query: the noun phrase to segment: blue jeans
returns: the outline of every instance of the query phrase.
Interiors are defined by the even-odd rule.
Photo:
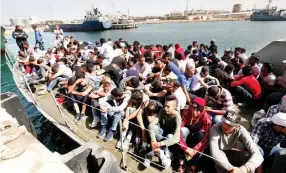
[[[96,118],[100,119],[101,115],[99,110],[95,109],[96,108],[98,108],[99,108],[99,106],[98,99],[91,99],[91,103],[92,107],[95,107],[95,108],[91,108],[93,109],[92,110],[93,118],[95,119]]]
[[[104,112],[99,113],[101,114],[101,125],[102,127],[106,127],[108,124],[108,119],[111,118],[112,118],[112,124],[110,128],[110,130],[115,131],[116,131],[118,125],[122,118],[124,117],[125,113],[124,111],[119,111],[121,112],[108,112],[102,113]],[[106,108],[108,108],[113,107],[110,104],[106,103],[105,103],[102,105]]]
[[[251,99],[254,97],[252,95],[248,90],[241,86],[238,86],[234,88],[235,92],[236,99],[238,99],[235,101],[239,102],[243,102]]]
[[[204,138],[205,134],[206,133],[202,131],[194,132],[190,131],[189,128],[185,127],[183,127],[182,129],[181,127],[181,132],[182,136],[187,144],[188,146],[188,147],[192,148],[196,146],[196,144],[197,144]]]
[[[210,114],[210,115],[212,119],[212,124],[215,124],[223,122],[222,121],[222,117],[224,116],[220,115]]]
[[[276,146],[272,148],[270,154],[267,156],[265,156],[264,150],[259,146],[258,147],[258,148],[260,152],[263,157],[268,157],[269,156],[274,155],[283,150],[286,150],[284,148],[278,147]]]
[[[164,133],[163,129],[156,125],[154,129],[155,129],[154,132],[157,135],[155,135],[157,143],[158,142],[162,141],[164,140],[173,138],[173,134],[164,134]],[[155,156],[155,153],[153,149],[151,150],[153,151],[148,152],[145,156],[146,159],[152,160],[152,157]],[[169,156],[170,156],[170,152],[167,146],[162,146],[161,149],[164,150],[165,154]]]
[[[50,82],[47,88],[47,92],[48,90],[49,92],[52,91],[59,81],[60,82],[68,80],[68,78],[60,77],[56,77],[55,79]]]

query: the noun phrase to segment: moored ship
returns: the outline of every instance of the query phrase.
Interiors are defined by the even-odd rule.
[[[269,0],[267,5],[265,9],[260,10],[256,10],[251,16],[251,21],[286,21],[286,10],[276,10],[279,8],[275,7],[277,6],[271,7],[271,4],[272,0]]]
[[[111,28],[112,24],[112,21],[108,20],[108,18],[104,18],[100,12],[99,13],[98,8],[92,8],[92,10],[86,12],[86,15],[84,19],[79,21],[75,21],[70,23],[56,22],[47,22],[47,23],[49,27],[52,31],[56,29],[56,25],[58,25],[60,29],[61,29],[65,32],[73,32],[90,31],[94,31],[107,29]]]

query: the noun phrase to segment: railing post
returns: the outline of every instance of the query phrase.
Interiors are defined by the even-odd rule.
[[[52,91],[50,91],[52,97],[54,102],[55,102],[56,105],[59,111],[66,126],[69,127],[69,126],[65,120],[63,113],[59,105],[56,100],[54,95]]]
[[[123,150],[123,138],[122,131],[123,133],[122,126],[122,120],[120,120],[119,123],[120,137],[121,146],[120,150],[122,154],[121,166],[121,170],[122,169],[125,171],[127,171],[126,160],[125,154],[126,154]]]

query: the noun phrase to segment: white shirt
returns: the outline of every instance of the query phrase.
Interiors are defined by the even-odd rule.
[[[113,49],[108,43],[104,43],[101,48],[100,53],[101,54],[103,54],[105,58],[113,58]]]
[[[197,74],[200,73],[201,73],[201,71],[204,66],[199,66],[201,67],[197,67],[196,70]]]
[[[180,110],[184,108],[186,104],[186,98],[184,93],[181,87],[179,87],[173,94],[175,95],[177,99],[177,104],[178,102],[177,106],[177,110]]]
[[[115,57],[123,55],[123,53],[122,49],[115,49],[113,52],[113,57]]]
[[[147,63],[145,62],[143,66],[142,67],[138,61],[135,65],[136,71],[140,74],[142,74],[142,78],[146,78],[149,72],[150,74],[152,71],[151,66]]]
[[[276,77],[273,73],[269,73],[267,76],[263,77],[262,78],[264,84],[265,82],[268,86],[272,86],[275,85],[277,77],[276,79]]]
[[[200,80],[203,79],[200,73],[197,73],[193,78],[191,85],[191,91],[195,91],[201,88],[201,85]],[[209,76],[204,77],[206,78]]]

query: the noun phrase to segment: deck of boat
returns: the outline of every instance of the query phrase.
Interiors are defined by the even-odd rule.
[[[104,142],[103,140],[96,137],[98,133],[98,129],[90,129],[88,126],[91,120],[89,117],[92,117],[88,109],[87,112],[88,117],[86,117],[76,126],[73,122],[74,118],[74,114],[72,114],[66,110],[64,105],[60,105],[60,109],[62,110],[63,114],[60,113],[57,106],[54,101],[50,93],[40,96],[37,95],[37,93],[34,93],[34,97],[36,101],[36,106],[41,113],[49,120],[55,125],[72,138],[79,143],[82,144],[88,141],[95,142],[100,145],[105,149],[113,154],[117,159],[120,162],[122,158],[121,152],[115,148],[116,143],[119,139],[114,139],[110,142]],[[137,161],[133,159],[130,153],[126,153],[126,163],[128,168],[128,172],[171,172],[171,169],[163,169],[151,163],[151,169],[145,169],[145,167]],[[241,107],[237,107],[237,113],[241,115],[243,118],[241,123],[246,129],[250,130],[250,121],[253,114],[258,108]],[[18,68],[13,68],[14,79],[19,83],[23,83],[23,77],[21,77],[22,73]],[[28,90],[20,86],[19,88],[28,101],[33,102],[32,96]],[[156,156],[153,161],[159,164],[161,164]],[[57,93],[57,89],[52,92],[56,95]]]

